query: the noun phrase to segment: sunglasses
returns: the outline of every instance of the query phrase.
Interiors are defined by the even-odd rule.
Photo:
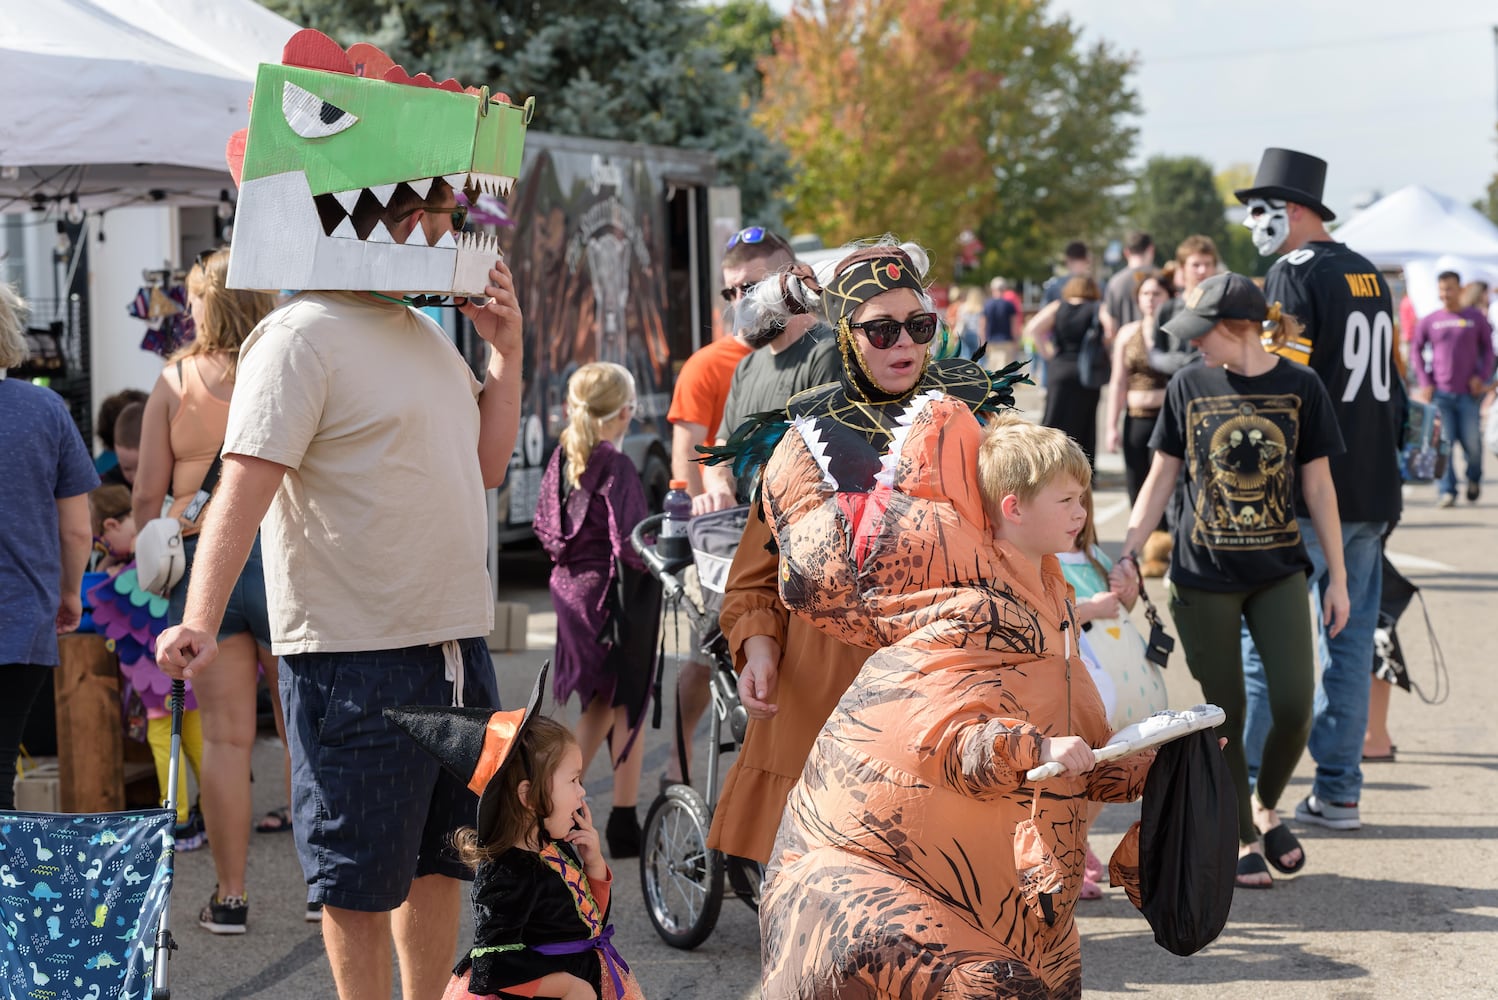
[[[395,217],[394,221],[402,221],[419,210],[431,213],[449,212],[452,226],[454,232],[461,232],[465,226],[470,207],[462,203],[456,203],[450,206],[446,205],[430,205],[424,204],[419,204]]]
[[[745,282],[734,286],[726,287],[720,290],[720,295],[724,301],[730,303],[735,301],[741,297],[749,295],[755,288],[759,282]]]
[[[193,261],[192,267],[203,267],[210,256],[226,248],[224,247],[212,247],[201,251],[196,255]]]
[[[742,243],[752,245],[761,243],[767,238],[768,230],[760,225],[741,229],[730,238],[726,245],[725,249],[730,249]]]
[[[857,323],[850,323],[849,327],[863,330],[871,346],[880,350],[886,350],[896,346],[902,330],[908,333],[914,344],[923,345],[932,340],[938,328],[938,316],[931,312],[911,314],[904,322],[890,318],[880,318]]]

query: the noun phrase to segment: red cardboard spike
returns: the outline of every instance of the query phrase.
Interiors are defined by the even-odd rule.
[[[377,47],[365,42],[358,42],[348,48],[347,55],[354,67],[354,75],[376,80],[385,79],[387,72],[395,66],[394,60]]]
[[[236,185],[240,186],[248,129],[246,128],[233,133],[229,139],[226,148],[226,157],[230,172]]]
[[[352,75],[354,71],[353,64],[348,55],[338,43],[326,35],[314,29],[302,29],[291,36],[283,50],[283,64],[293,66]]]

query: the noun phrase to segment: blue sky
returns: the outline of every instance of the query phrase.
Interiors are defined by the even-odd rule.
[[[1494,25],[1498,25],[1498,3],[1488,0],[1257,0],[1251,3],[1238,0],[1050,0],[1053,13],[1070,15],[1088,41],[1103,40],[1140,58],[1134,81],[1142,106],[1138,155],[1199,155],[1220,169],[1238,161],[1255,165],[1264,146],[1286,146],[1319,155],[1329,162],[1326,203],[1343,219],[1373,192],[1388,193],[1415,182],[1468,202],[1480,196],[1498,167],[1498,71],[1495,67]],[[788,10],[790,0],[770,0],[779,11]]]

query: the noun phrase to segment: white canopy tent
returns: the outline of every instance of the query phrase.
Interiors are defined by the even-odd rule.
[[[0,93],[8,94],[7,113],[0,120],[0,211],[23,211],[64,207],[76,196],[81,208],[96,210],[153,203],[212,204],[233,187],[223,155],[228,137],[247,122],[247,105],[257,64],[279,61],[284,44],[298,26],[248,0],[23,0],[9,5],[0,22]]]
[[[1418,185],[1411,185],[1381,199],[1336,229],[1333,237],[1359,252],[1380,268],[1402,268],[1405,273],[1406,287],[1420,316],[1439,308],[1435,277],[1441,272],[1451,270],[1461,274],[1463,281],[1482,280],[1498,285],[1498,226],[1471,206]]]

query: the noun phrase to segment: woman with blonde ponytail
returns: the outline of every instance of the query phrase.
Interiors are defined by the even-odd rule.
[[[552,669],[555,699],[560,703],[577,694],[584,708],[576,729],[585,771],[607,735],[614,765],[613,808],[604,833],[613,859],[638,856],[640,832],[636,810],[643,755],[642,724],[659,613],[660,589],[628,542],[629,533],[649,512],[635,464],[619,449],[636,412],[635,381],[620,365],[600,362],[582,366],[568,379],[567,424],[544,473],[534,525],[536,533],[555,563],[549,583],[557,618],[557,645]]]
[[[1175,494],[1169,604],[1189,669],[1201,685],[1205,701],[1224,707],[1225,756],[1236,786],[1240,848],[1236,871],[1237,888],[1260,889],[1272,887],[1270,867],[1287,874],[1300,871],[1307,859],[1302,845],[1278,817],[1277,805],[1305,748],[1312,719],[1315,670],[1312,624],[1306,597],[1306,578],[1312,567],[1297,513],[1298,495],[1319,538],[1340,538],[1341,528],[1329,457],[1344,450],[1330,398],[1319,376],[1309,368],[1264,350],[1262,332],[1296,337],[1301,326],[1244,276],[1228,273],[1210,277],[1188,292],[1163,331],[1199,350],[1202,363],[1185,366],[1171,378],[1150,444],[1154,454],[1150,472],[1136,500],[1115,572],[1126,578],[1136,570],[1139,550]],[[1240,622],[1244,620],[1263,659],[1272,720],[1256,779],[1251,782],[1244,748],[1245,684],[1240,644]],[[1329,579],[1321,610],[1330,635],[1336,636],[1348,622],[1349,600],[1343,553],[1335,546],[1326,550]]]

